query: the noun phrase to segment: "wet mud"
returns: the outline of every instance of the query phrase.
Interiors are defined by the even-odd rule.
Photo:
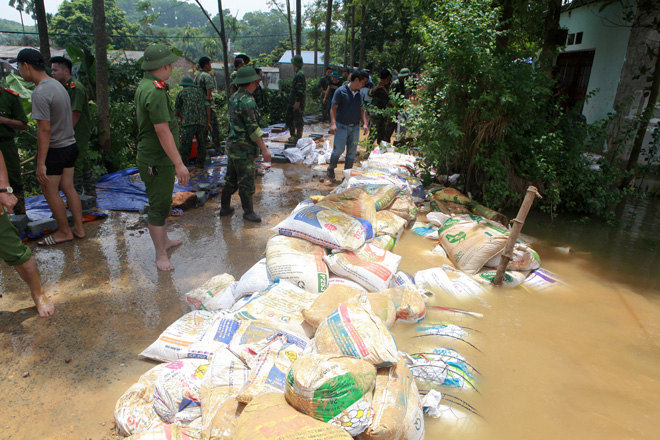
[[[145,228],[129,229],[138,220],[138,214],[111,212],[107,219],[85,224],[88,238],[50,248],[32,247],[43,282],[57,309],[52,319],[39,319],[26,288],[12,269],[0,265],[0,382],[4,395],[0,421],[0,439],[115,439],[113,410],[119,396],[155,363],[137,357],[170,324],[189,310],[183,294],[216,274],[227,272],[239,277],[261,257],[272,229],[298,202],[313,194],[326,194],[333,188],[323,181],[325,167],[277,165],[259,180],[254,210],[263,217],[261,225],[244,222],[237,194],[231,202],[237,209],[231,217],[217,217],[219,198],[210,199],[205,206],[169,220],[170,235],[185,242],[170,255],[176,271],[169,273],[157,272],[150,238]],[[432,304],[472,310],[484,314],[483,319],[430,311],[425,322],[439,322],[446,319],[476,329],[469,344],[452,342],[480,372],[477,391],[446,391],[480,415],[456,407],[454,420],[427,420],[427,439],[583,438],[588,439],[656,438],[660,427],[660,300],[655,284],[638,277],[633,280],[612,272],[589,253],[564,253],[555,249],[558,244],[575,245],[555,238],[534,243],[543,260],[543,267],[559,274],[570,286],[553,292],[531,293],[517,289],[493,291],[476,300],[461,301],[435,297]],[[394,251],[403,256],[401,269],[409,272],[441,265],[445,260],[429,253],[435,243],[406,231]],[[446,341],[414,339],[414,326],[397,323],[393,329],[401,349],[415,351],[441,346]]]

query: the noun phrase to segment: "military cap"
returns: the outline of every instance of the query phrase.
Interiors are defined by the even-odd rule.
[[[339,76],[340,76],[338,72],[334,71],[333,71],[331,75],[331,77],[334,77],[339,78]]]
[[[242,85],[251,83],[253,81],[261,80],[261,76],[257,74],[253,67],[245,66],[236,71],[236,78],[232,81],[232,85]]]
[[[173,63],[178,59],[177,55],[173,54],[169,48],[165,44],[159,43],[148,47],[144,52],[142,67],[143,70],[155,70]]]
[[[410,74],[410,70],[408,68],[404,68],[399,72],[398,77],[408,77]]]
[[[250,62],[250,57],[243,53],[236,53],[234,56],[234,58],[239,58],[243,59],[246,65]]]
[[[184,77],[180,83],[180,86],[187,87],[195,86],[193,79],[189,77]]]
[[[303,63],[303,60],[301,56],[300,55],[296,55],[292,57],[291,62],[294,66],[298,67],[302,67]]]

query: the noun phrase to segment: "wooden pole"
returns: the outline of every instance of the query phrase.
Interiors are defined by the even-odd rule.
[[[522,204],[516,217],[513,221],[514,224],[510,232],[508,240],[501,258],[500,263],[493,281],[493,285],[497,287],[501,286],[508,263],[513,259],[513,250],[529,211],[536,197],[542,198],[538,191],[534,186],[529,186]]]

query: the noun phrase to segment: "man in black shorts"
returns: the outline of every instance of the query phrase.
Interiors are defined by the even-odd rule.
[[[78,154],[78,147],[75,140],[70,99],[66,90],[58,81],[47,75],[43,56],[36,49],[22,49],[16,58],[19,70],[24,80],[35,83],[36,86],[32,95],[32,118],[37,120],[38,131],[37,138],[38,149],[36,164],[36,176],[53,215],[58,224],[58,231],[38,243],[41,245],[53,245],[72,240],[74,238],[85,238],[85,233],[82,222],[82,210],[79,196],[74,187],[74,167]],[[60,188],[64,193],[75,224],[72,230],[69,226],[65,205],[59,193]]]

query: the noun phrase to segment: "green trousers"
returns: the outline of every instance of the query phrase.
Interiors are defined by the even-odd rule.
[[[9,184],[12,188],[15,195],[23,195],[24,191],[22,182],[21,171],[20,157],[18,153],[18,149],[13,139],[6,141],[0,142],[0,150],[4,158],[8,174]]]
[[[17,266],[23,264],[28,261],[31,255],[31,249],[22,242],[18,235],[18,230],[10,223],[9,214],[3,213],[0,217],[0,259],[4,260],[9,266]]]

